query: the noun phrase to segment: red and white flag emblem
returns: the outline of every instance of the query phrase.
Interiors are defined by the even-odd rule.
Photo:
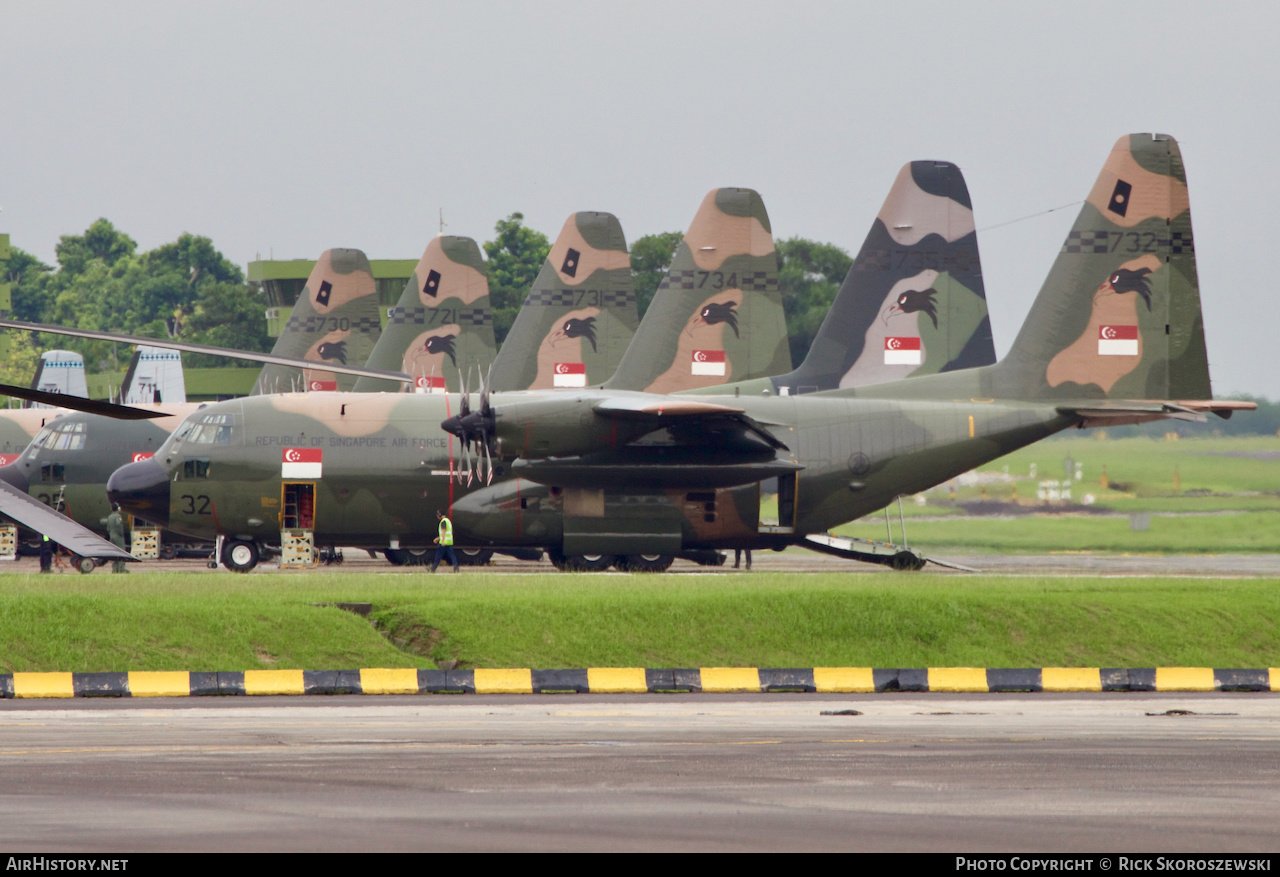
[[[338,389],[337,381],[327,381],[313,380],[308,383],[308,391],[319,392],[326,391],[335,393]]]
[[[920,365],[922,361],[922,346],[920,337],[885,337],[884,363],[898,365]]]
[[[1134,325],[1104,325],[1099,328],[1098,355],[1107,355],[1135,356],[1139,355],[1139,342],[1138,327]]]
[[[553,386],[558,387],[586,387],[586,372],[585,363],[573,363],[557,362],[554,367]]]
[[[134,452],[131,456],[131,462],[140,462],[140,461],[152,458],[154,452]]]
[[[322,460],[323,448],[284,448],[282,454],[282,467],[281,472],[282,478],[320,478],[322,474]]]
[[[417,392],[422,393],[442,392],[446,390],[446,381],[443,375],[437,376],[431,375],[429,376],[421,376],[415,379],[415,388]]]
[[[694,350],[692,354],[691,375],[726,376],[726,353],[722,350]]]

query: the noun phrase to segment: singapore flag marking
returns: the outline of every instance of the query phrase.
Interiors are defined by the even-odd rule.
[[[1098,355],[1139,356],[1138,326],[1134,325],[1102,325],[1099,330]]]
[[[885,337],[884,364],[891,364],[920,365],[922,361],[921,339],[917,337]]]
[[[322,460],[323,448],[284,448],[282,454],[282,478],[322,478]]]
[[[316,392],[336,392],[338,388],[337,380],[333,381],[311,380],[308,385],[309,391]]]
[[[429,393],[446,391],[446,381],[443,375],[429,375],[427,376],[420,376],[415,379],[415,391],[418,393]]]
[[[726,376],[726,355],[724,350],[692,350],[691,374],[707,376]]]
[[[586,379],[585,363],[571,363],[557,362],[554,367],[553,376],[553,387],[586,387]]]

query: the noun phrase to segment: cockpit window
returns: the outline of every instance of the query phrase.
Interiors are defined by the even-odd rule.
[[[229,413],[219,414],[197,414],[178,427],[173,436],[174,442],[186,440],[194,444],[207,444],[228,445],[232,443],[235,436],[234,415]]]
[[[83,422],[65,422],[52,424],[41,429],[31,443],[28,458],[34,457],[40,449],[61,450],[77,450],[83,448],[85,444],[87,425]]]

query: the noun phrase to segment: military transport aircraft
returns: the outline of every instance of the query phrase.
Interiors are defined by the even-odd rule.
[[[63,409],[40,409],[48,416],[31,425],[40,429],[16,458],[0,469],[0,479],[65,514],[83,526],[103,533],[109,508],[104,487],[111,473],[122,464],[154,453],[186,416],[201,407],[196,403],[167,402],[149,406],[150,418],[129,420],[100,416],[105,409],[84,406],[66,394],[49,395]],[[266,363],[271,375],[267,383],[285,382],[285,386],[323,388],[337,385],[327,380],[341,374],[353,383],[358,375],[404,378],[401,372],[360,368],[368,324],[378,322],[376,292],[367,258],[359,250],[329,250],[321,256],[308,279],[298,303],[271,354],[252,354],[171,340],[163,353],[170,358],[179,350],[225,354]],[[154,365],[172,366],[171,359],[141,361],[148,340],[110,334],[46,327],[49,332],[140,344],[123,391],[128,398],[137,397],[147,404],[173,386]],[[140,377],[149,377],[149,387],[132,390]],[[297,367],[303,360],[294,357],[294,353],[305,354],[306,369]],[[3,412],[15,416],[38,410]],[[261,374],[256,386],[265,384]]]
[[[815,546],[828,530],[1066,428],[1167,419],[1203,420],[1209,411],[1224,417],[1253,403],[1212,399],[1204,340],[1186,183],[1180,152],[1170,136],[1138,134],[1121,138],[1108,158],[1008,356],[996,365],[932,374],[874,386],[789,396],[672,396],[604,389],[553,392],[482,393],[476,407],[468,395],[286,394],[220,402],[191,415],[152,459],[126,465],[111,476],[109,495],[136,515],[193,535],[224,539],[222,559],[231,569],[252,569],[263,545],[279,538],[281,508],[308,505],[317,544],[428,545],[434,532],[434,508],[449,505],[460,544],[541,547],[561,559],[621,554],[630,568],[660,568],[663,558],[690,548]],[[508,477],[491,485],[461,486],[454,477],[458,453],[468,445],[484,449]],[[761,523],[759,483],[772,476],[779,479],[779,520]]]

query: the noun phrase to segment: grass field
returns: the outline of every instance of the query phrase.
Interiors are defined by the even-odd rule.
[[[1160,441],[1143,438],[1100,440],[1092,432],[1079,436],[1043,442],[1007,456],[969,476],[914,497],[905,497],[902,506],[910,542],[929,549],[946,548],[977,552],[1045,552],[1072,550],[1166,553],[1280,552],[1280,439],[1272,437],[1212,438]],[[1039,482],[1063,479],[1065,459],[1081,464],[1082,478],[1071,482],[1071,505],[1037,500]],[[886,532],[883,512],[837,528],[837,534],[883,540]],[[1131,530],[1128,515],[1145,512],[1151,515],[1147,531]],[[894,539],[899,537],[896,504],[891,509]],[[987,514],[971,514],[981,502]],[[1104,467],[1108,486],[1101,484]]]
[[[1262,667],[1280,665],[1280,582],[1273,580],[1018,578],[817,574],[689,575],[492,575],[477,571],[460,576],[393,575],[251,576],[163,573],[85,577],[0,576],[2,671],[234,670],[268,668],[430,667],[438,660],[458,660],[463,667],[706,666],[1013,666],[1172,666]],[[332,601],[371,602],[375,623],[338,609],[313,604]]]

